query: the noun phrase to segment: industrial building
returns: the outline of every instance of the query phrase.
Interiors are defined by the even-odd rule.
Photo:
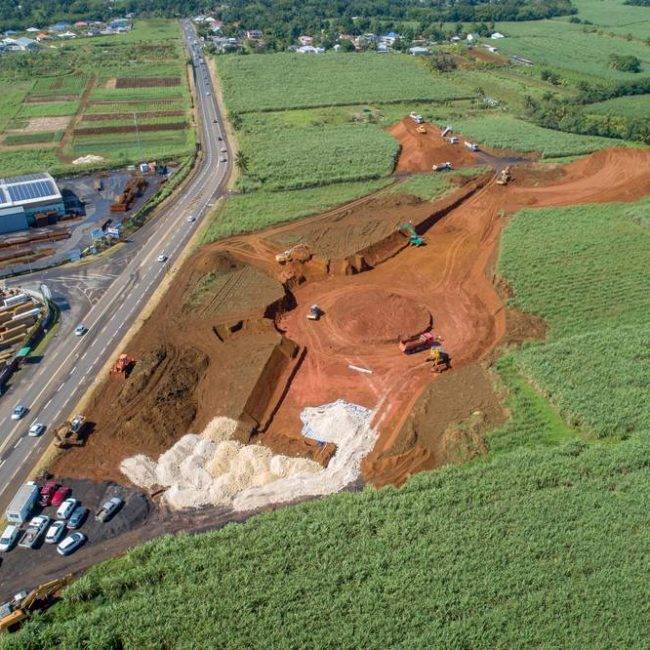
[[[7,178],[0,178],[0,235],[26,229],[36,223],[36,214],[55,213],[62,216],[65,214],[65,207],[63,198],[52,176],[48,172]]]

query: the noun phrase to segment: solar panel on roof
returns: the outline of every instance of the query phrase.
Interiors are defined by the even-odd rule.
[[[11,185],[7,186],[7,190],[12,201],[20,201],[48,197],[56,193],[52,182],[48,181],[38,180],[15,185]]]

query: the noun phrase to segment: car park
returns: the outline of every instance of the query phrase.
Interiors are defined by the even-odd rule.
[[[56,490],[53,495],[51,502],[51,505],[57,507],[61,505],[64,500],[68,498],[72,490],[68,487],[61,485]]]
[[[77,550],[87,539],[83,533],[79,532],[74,532],[57,545],[57,551],[60,555],[65,556],[70,554]]]
[[[0,538],[0,552],[7,552],[11,550],[15,545],[17,541],[20,534],[20,530],[19,526],[15,525],[8,525],[4,530]]]
[[[61,520],[65,520],[69,518],[77,507],[79,503],[77,499],[73,498],[66,498],[61,504],[58,508],[56,512],[56,519]]]
[[[11,420],[20,420],[26,414],[28,410],[26,406],[21,404],[17,404],[14,408],[11,415]]]
[[[72,529],[76,529],[80,528],[83,524],[88,514],[88,508],[78,505],[74,510],[70,516],[67,523],[68,528]]]
[[[59,543],[66,532],[66,525],[64,521],[60,520],[53,522],[49,527],[46,534],[45,539],[45,544],[55,544]]]
[[[43,434],[46,428],[45,424],[38,422],[33,422],[28,431],[28,436],[33,437],[37,437]]]
[[[97,512],[95,516],[96,520],[101,522],[105,522],[111,519],[123,504],[124,502],[122,498],[118,497],[112,497],[112,498],[103,503],[101,507]]]
[[[74,332],[75,336],[83,336],[87,331],[86,325],[80,324],[75,328]]]

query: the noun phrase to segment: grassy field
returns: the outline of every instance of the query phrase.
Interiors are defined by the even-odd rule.
[[[77,111],[79,107],[79,102],[75,101],[56,101],[52,102],[23,103],[17,115],[17,119],[26,119],[40,117],[47,117],[70,116],[74,115]]]
[[[223,85],[229,110],[237,112],[273,110],[302,107],[315,107],[324,105],[397,102],[424,100],[439,101],[466,96],[469,92],[441,75],[436,78],[414,57],[397,55],[385,57],[373,53],[363,54],[328,54],[316,57],[308,57],[287,53],[260,56],[225,56],[217,58],[217,66]]]
[[[475,140],[480,144],[490,147],[510,149],[523,152],[540,152],[544,158],[554,158],[588,153],[604,148],[625,145],[624,141],[594,136],[586,136],[561,132],[543,128],[507,114],[490,112],[473,117],[459,118],[454,121],[454,127],[465,135]]]
[[[625,4],[625,0],[572,0],[573,5],[578,9],[578,17],[584,20],[588,20],[596,25],[603,27],[605,31],[626,36],[631,35],[636,38],[647,39],[650,32],[650,16],[647,7],[634,6]]]
[[[595,114],[619,116],[629,118],[644,118],[650,121],[650,95],[638,95],[636,96],[630,96],[620,97],[589,105],[587,111]]]
[[[61,602],[3,641],[6,648],[151,647],[191,647],[256,648],[282,647],[359,648],[425,647],[438,648],[642,647],[650,631],[644,597],[650,575],[647,556],[650,438],[640,436],[618,445],[589,447],[574,442],[555,449],[507,453],[490,462],[414,476],[404,488],[337,495],[257,517],[247,523],[196,536],[166,537],[140,547],[122,557],[92,569],[65,593]]]
[[[5,129],[20,110],[24,99],[30,87],[29,83],[10,84],[0,87],[1,92],[0,97],[0,132]]]

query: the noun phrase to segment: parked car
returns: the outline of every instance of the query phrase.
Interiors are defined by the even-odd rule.
[[[33,422],[28,431],[28,436],[33,437],[37,437],[43,434],[46,428],[45,424],[38,422]]]
[[[11,550],[14,546],[20,534],[20,530],[19,526],[15,525],[8,525],[4,530],[0,538],[0,552],[7,552]]]
[[[57,507],[61,505],[70,495],[72,490],[68,487],[61,485],[54,493],[51,501],[51,505]]]
[[[80,528],[83,524],[88,514],[88,508],[80,505],[75,508],[70,517],[67,523],[68,528],[73,529]]]
[[[74,498],[66,498],[61,504],[58,508],[56,512],[56,519],[61,520],[65,520],[69,518],[73,513],[76,508],[79,504],[78,500]]]
[[[56,481],[52,480],[47,480],[43,485],[40,490],[39,504],[43,507],[49,506],[52,502],[53,497],[55,493],[60,486]]]
[[[80,546],[84,544],[87,538],[82,532],[74,532],[57,545],[57,551],[60,555],[65,556],[70,554],[77,550]]]
[[[26,406],[21,404],[17,404],[14,408],[11,415],[11,420],[20,420],[26,414],[28,410]]]
[[[113,497],[106,501],[97,512],[95,516],[97,521],[105,522],[111,519],[117,511],[124,503],[123,499],[119,497]]]
[[[74,332],[75,336],[82,336],[88,331],[85,325],[81,324],[80,324],[75,328]]]
[[[51,517],[44,515],[38,515],[30,520],[25,533],[23,535],[19,543],[20,548],[21,547],[34,549],[47,529],[51,521]]]
[[[66,531],[66,526],[65,521],[59,520],[53,522],[48,529],[45,538],[45,543],[50,544],[56,544],[60,542]]]

